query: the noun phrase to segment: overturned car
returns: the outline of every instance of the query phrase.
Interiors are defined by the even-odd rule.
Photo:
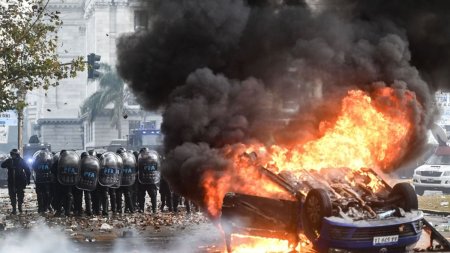
[[[272,198],[236,193],[227,193],[223,201],[221,222],[225,235],[228,252],[232,252],[231,234],[240,234],[283,239],[289,241],[290,249],[295,250],[299,242],[307,238],[312,244],[315,250],[322,252],[405,252],[412,251],[415,243],[419,240],[422,230],[423,214],[418,209],[417,197],[410,183],[399,183],[391,187],[371,169],[352,170],[345,168],[326,169],[319,171],[305,171],[294,173],[283,171],[278,174],[261,167],[262,172],[291,194],[293,198],[289,200]]]

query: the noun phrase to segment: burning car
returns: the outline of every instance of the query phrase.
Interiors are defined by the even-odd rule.
[[[303,171],[295,174],[285,171],[276,174],[265,168],[259,169],[274,182],[279,185],[292,195],[292,199],[279,199],[229,192],[223,199],[221,222],[225,235],[228,252],[232,252],[231,234],[240,234],[289,240],[289,248],[294,252],[298,244],[305,237],[311,242],[314,248],[320,252],[408,252],[419,239],[421,234],[423,218],[422,212],[417,210],[418,206],[417,196],[409,183],[399,183],[391,187],[371,169],[352,170],[345,168],[326,169],[319,171]]]

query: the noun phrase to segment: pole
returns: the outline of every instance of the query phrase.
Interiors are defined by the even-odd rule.
[[[23,109],[19,109],[17,110],[18,122],[18,148],[19,152],[23,157]]]
[[[18,103],[16,107],[17,111],[18,123],[18,145],[17,149],[18,149],[20,154],[23,156],[23,121],[24,115],[25,99],[26,91],[20,90],[19,89],[17,93],[18,99]]]

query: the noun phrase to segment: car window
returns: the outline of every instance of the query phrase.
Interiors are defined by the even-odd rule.
[[[450,155],[441,155],[441,156],[433,154],[426,162],[426,164],[433,165],[450,165]]]

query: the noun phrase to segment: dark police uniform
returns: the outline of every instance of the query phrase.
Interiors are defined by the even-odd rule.
[[[167,205],[169,211],[171,212],[172,210],[172,195],[169,184],[167,182],[164,178],[161,178],[160,184],[160,188],[159,190],[161,198],[161,208],[160,206],[161,211],[164,211],[164,207]]]
[[[16,206],[18,203],[18,209],[21,214],[22,210],[22,206],[24,199],[24,190],[26,185],[30,183],[30,179],[31,173],[29,168],[25,161],[21,158],[19,153],[17,149],[13,149],[10,153],[11,157],[3,162],[1,165],[2,168],[8,168],[8,191],[12,207],[12,214],[16,214]]]
[[[40,152],[33,156],[34,158],[32,165],[33,170],[35,175],[35,179],[36,191],[38,206],[38,213],[44,213],[51,210],[50,205],[51,200],[52,182],[54,181],[54,177],[51,172],[51,168],[53,163],[53,156],[48,149],[44,148],[39,151]]]

